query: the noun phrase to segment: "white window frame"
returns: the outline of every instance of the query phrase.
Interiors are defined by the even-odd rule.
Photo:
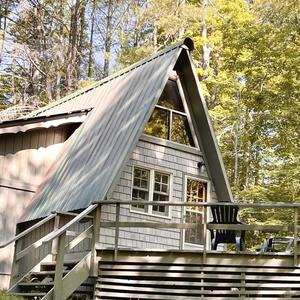
[[[131,201],[134,202],[132,199],[133,195],[134,183],[134,172],[135,168],[138,168],[147,170],[150,172],[149,177],[149,190],[148,201],[149,203],[147,212],[143,211],[140,211],[136,209],[130,205],[130,213],[145,215],[153,217],[156,217],[166,219],[171,219],[172,217],[172,207],[170,206],[165,206],[168,210],[168,214],[161,214],[153,212],[153,205],[151,205],[151,202],[153,202],[154,190],[155,176],[155,172],[161,173],[165,174],[169,176],[169,198],[168,202],[170,202],[172,198],[173,184],[173,174],[170,172],[161,169],[155,168],[151,168],[151,167],[138,164],[139,165],[133,165],[132,168],[131,192]]]
[[[186,175],[184,176],[183,195],[183,199],[186,204],[187,200],[187,180],[190,179],[195,180],[206,183],[207,187],[206,203],[211,202],[211,181],[206,178],[201,177],[197,177],[190,175]],[[198,244],[185,242],[185,230],[182,230],[182,249],[189,248],[196,248],[203,249],[204,245],[205,244]],[[182,218],[183,222],[185,222],[184,218],[186,214],[186,207],[188,206],[184,206],[184,208],[182,211]]]

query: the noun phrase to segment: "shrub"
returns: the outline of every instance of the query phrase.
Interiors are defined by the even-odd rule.
[[[0,300],[24,300],[24,298],[12,295],[8,293],[4,290],[0,290]]]

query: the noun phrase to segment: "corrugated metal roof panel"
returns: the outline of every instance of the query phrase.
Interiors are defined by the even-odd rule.
[[[52,211],[69,211],[87,207],[94,201],[103,200],[120,170],[136,144],[145,124],[149,118],[156,102],[161,93],[182,49],[178,44],[177,46],[161,53],[139,64],[118,76],[88,91],[76,96],[76,109],[86,101],[90,103],[98,103],[84,122],[71,137],[64,147],[59,160],[53,165],[48,177],[41,186],[34,198],[32,203],[22,221],[46,216]],[[50,108],[51,113],[63,110],[74,109],[74,102],[70,100]],[[48,109],[42,113],[50,113]]]
[[[36,116],[50,116],[54,114],[61,113],[68,113],[73,111],[84,110],[92,108],[97,105],[98,99],[94,97],[94,93],[96,92],[96,88],[102,85],[104,85],[108,82],[120,76],[122,76],[128,72],[150,61],[155,58],[179,47],[183,45],[190,50],[194,49],[193,41],[189,38],[187,38],[162,50],[145,59],[138,62],[122,70],[95,83],[91,85],[81,89],[61,99],[41,108],[41,109],[34,111],[24,118],[30,118]]]

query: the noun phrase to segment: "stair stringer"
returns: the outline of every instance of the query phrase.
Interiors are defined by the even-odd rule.
[[[40,271],[41,264],[45,262],[49,262],[53,260],[52,259],[53,255],[52,254],[48,254],[37,264],[29,271],[23,275],[20,279],[9,288],[8,292],[10,293],[14,293],[18,291],[18,287],[19,283],[20,283],[28,276],[32,273],[35,272]]]
[[[62,281],[63,290],[61,292],[61,299],[67,299],[85,280],[90,276],[91,256],[92,252],[89,252],[86,256],[81,259],[63,278]],[[50,300],[54,299],[54,286],[41,300]]]

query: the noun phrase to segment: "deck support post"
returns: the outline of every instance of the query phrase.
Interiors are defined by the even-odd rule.
[[[245,294],[246,288],[245,290],[246,280],[246,276],[245,272],[242,272],[241,275],[241,291],[244,293],[240,295],[241,300],[242,299],[245,299]]]
[[[63,232],[58,238],[58,251],[56,257],[55,277],[54,280],[54,300],[65,300],[63,297],[63,280],[64,262],[65,246],[66,236],[66,232]]]
[[[297,247],[298,237],[298,231],[297,233],[298,225],[298,210],[295,206],[294,211],[294,266],[297,266],[298,264],[298,251]]]
[[[101,205],[98,205],[93,214],[93,229],[91,245],[91,259],[90,276],[95,277],[99,276],[98,275],[98,268],[96,248],[96,244],[99,240],[100,232],[101,209]]]
[[[116,206],[116,213],[115,230],[115,236],[114,253],[114,260],[117,260],[118,256],[118,252],[119,234],[119,229],[120,213],[120,203],[117,203]]]

